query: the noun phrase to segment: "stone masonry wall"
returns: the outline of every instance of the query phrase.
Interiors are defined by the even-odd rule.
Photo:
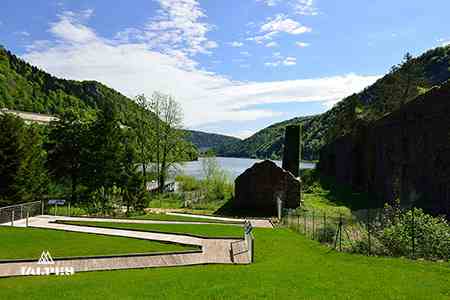
[[[297,208],[300,204],[301,183],[299,179],[294,177],[291,173],[277,166],[274,162],[267,160],[259,163],[256,163],[239,176],[235,181],[235,204],[236,208],[241,209],[258,211],[276,213],[277,209],[277,195],[281,198],[286,208]]]
[[[402,205],[414,205],[434,214],[445,214],[450,218],[450,81],[439,88],[435,88],[413,100],[403,108],[364,128],[357,129],[354,134],[342,137],[327,145],[321,151],[318,169],[322,174],[336,177],[338,182],[350,184],[356,189],[367,191],[377,196],[377,206],[381,206],[385,203],[391,203],[399,197]]]

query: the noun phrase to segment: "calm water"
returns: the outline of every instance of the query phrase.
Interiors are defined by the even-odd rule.
[[[221,168],[225,170],[233,180],[247,169],[251,167],[254,163],[262,161],[257,159],[238,158],[216,157],[217,161]],[[187,162],[181,165],[179,169],[183,174],[195,177],[199,179],[203,178],[202,162],[203,158],[199,158],[198,161],[191,162]],[[310,169],[315,167],[315,163],[301,163],[300,166],[301,169]],[[283,163],[280,161],[274,161],[279,167]]]

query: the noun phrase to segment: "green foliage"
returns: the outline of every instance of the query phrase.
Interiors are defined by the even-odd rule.
[[[5,79],[0,81],[0,107],[40,113],[44,113],[60,115],[69,109],[87,111],[91,110],[104,109],[112,105],[116,105],[121,113],[119,117],[125,125],[137,111],[137,105],[126,97],[115,91],[97,82],[91,81],[85,81],[81,82],[69,80],[59,79],[28,64],[8,51],[0,48],[0,75]]]
[[[77,202],[78,187],[81,182],[83,161],[86,157],[85,153],[87,142],[89,137],[88,132],[90,120],[85,116],[73,110],[68,110],[61,115],[59,120],[50,124],[48,141],[45,146],[48,152],[48,159],[47,164],[51,175],[55,181],[63,184],[68,180],[70,183],[70,198],[72,205]]]
[[[215,148],[220,146],[224,146],[232,143],[240,141],[240,139],[233,137],[217,134],[208,133],[197,131],[190,131],[192,130],[186,132],[188,133],[185,139],[198,147],[202,151],[212,150],[210,148]]]
[[[47,187],[48,183],[47,173],[44,165],[46,157],[46,153],[42,148],[43,139],[39,128],[35,126],[28,126],[20,119],[14,116],[8,114],[0,115],[0,206],[23,202],[27,202],[42,199]]]
[[[441,259],[450,260],[450,227],[447,221],[442,217],[434,217],[425,213],[420,209],[415,208],[403,212],[399,211],[394,213],[387,219],[387,223],[382,232],[380,239],[391,255],[404,256],[409,256],[413,251],[413,236],[414,238],[415,256],[436,259]],[[396,208],[390,208],[391,210]]]
[[[333,224],[329,224],[325,227],[323,227],[323,226],[317,229],[316,233],[317,237],[317,239],[320,243],[324,243],[331,244],[333,241],[336,234],[337,229],[336,226],[332,225]]]
[[[223,169],[221,169],[215,157],[207,157],[202,160],[202,167],[205,177],[203,183],[203,187],[206,193],[205,197],[206,202],[215,201],[226,201],[232,198],[234,189],[234,186],[231,182],[228,175]]]
[[[59,206],[56,208],[53,206],[49,207],[47,212],[49,215],[66,216],[77,217],[88,216],[89,212],[86,208],[77,206],[71,206],[69,211],[69,209],[68,205],[64,206]]]
[[[202,185],[201,181],[192,176],[180,175],[179,175],[174,179],[181,185],[181,189],[186,192],[200,190],[202,186]]]
[[[370,121],[376,120],[397,109],[428,89],[433,86],[442,84],[450,78],[450,45],[431,50],[416,58],[407,55],[401,64],[392,68],[388,74],[363,91],[345,98],[325,113],[316,116],[296,118],[272,125],[258,132],[252,136],[242,141],[238,141],[225,145],[216,147],[217,154],[223,156],[248,157],[278,159],[282,156],[282,148],[284,141],[284,128],[289,125],[302,125],[302,159],[309,160],[317,160],[319,156],[319,150],[329,141],[339,136],[350,133],[356,127]]]

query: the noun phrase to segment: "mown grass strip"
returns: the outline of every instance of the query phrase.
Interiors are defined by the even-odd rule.
[[[43,250],[48,250],[54,258],[63,257],[112,255],[119,254],[135,253],[168,252],[190,250],[198,249],[194,246],[190,246],[129,238],[123,237],[105,236],[101,235],[71,232],[57,230],[30,228],[0,227],[0,260],[21,259],[38,259]]]

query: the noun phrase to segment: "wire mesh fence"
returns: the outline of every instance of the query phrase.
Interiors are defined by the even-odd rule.
[[[280,223],[312,239],[340,251],[359,253],[370,255],[402,256],[413,258],[422,258],[436,260],[450,260],[450,228],[445,218],[434,218],[423,213],[421,209],[411,208],[385,208],[381,209],[370,209],[354,211],[350,213],[331,214],[321,211],[297,211],[285,212]]]
[[[0,224],[11,223],[13,226],[15,221],[21,220],[30,217],[36,216],[42,214],[42,201],[35,201],[37,202],[32,202],[14,205],[9,206],[0,208]]]

